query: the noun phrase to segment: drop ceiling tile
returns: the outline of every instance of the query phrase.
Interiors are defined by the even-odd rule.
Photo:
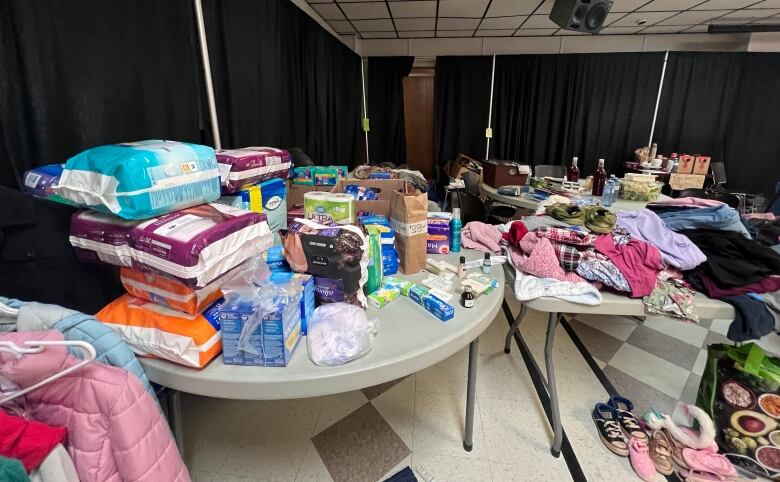
[[[397,31],[407,31],[434,30],[436,23],[435,18],[396,18],[394,20]]]
[[[546,15],[531,15],[523,25],[522,28],[558,28],[558,26]]]
[[[339,8],[337,4],[331,3],[321,3],[317,4],[313,4],[312,7],[323,19],[328,20],[343,20],[344,16]]]
[[[780,13],[780,9],[748,9],[746,10],[739,10],[723,16],[717,19],[716,23],[747,23],[763,19]]]
[[[468,30],[438,30],[437,37],[446,37],[450,38],[455,37],[472,37],[474,32],[473,28]]]
[[[510,37],[514,33],[515,29],[479,29],[476,33],[476,37]]]
[[[631,12],[641,7],[649,1],[647,0],[615,0],[610,11],[616,13],[624,13]]]
[[[613,22],[608,24],[611,26],[638,26],[637,22],[641,20],[647,21],[642,25],[646,27],[655,24],[674,15],[675,12],[636,12],[628,14]],[[607,20],[609,23],[609,18]]]
[[[376,19],[374,20],[353,20],[352,22],[355,27],[361,32],[393,31],[394,31],[393,22],[389,19]]]
[[[641,32],[643,34],[663,34],[676,33],[686,28],[686,26],[662,25],[657,25],[655,26],[648,27]]]
[[[669,25],[674,26],[689,25],[693,25],[706,22],[714,18],[730,13],[730,10],[713,10],[695,11],[691,10],[691,11],[682,12],[677,15],[666,19],[658,23],[658,25]]]
[[[748,8],[754,9],[775,8],[780,8],[780,0],[764,0],[764,1],[754,5],[752,5]]]
[[[751,22],[753,24],[773,24],[780,25],[780,15],[776,15],[774,16],[768,17]]]
[[[638,11],[649,11],[653,12],[670,11],[676,11],[674,12],[685,10],[699,4],[703,0],[652,0],[651,2],[641,7]]]
[[[366,32],[361,34],[364,39],[388,39],[392,38],[393,39],[397,38],[395,32]]]
[[[530,29],[522,28],[515,33],[515,36],[549,36],[554,34],[558,29]]]
[[[646,27],[640,26],[629,27],[617,26],[611,26],[605,28],[600,31],[599,35],[614,35],[631,34],[636,33],[645,28]]]
[[[434,37],[434,30],[426,30],[424,31],[399,31],[398,33],[399,37],[404,38],[430,38]]]
[[[488,0],[440,0],[439,5],[439,17],[482,17],[488,4]]]
[[[485,18],[479,26],[480,30],[485,29],[517,29],[524,19],[528,17],[524,16],[516,16],[513,17]]]
[[[754,4],[757,0],[709,0],[703,4],[693,7],[692,10],[710,10],[733,9],[745,8],[749,5]]]
[[[329,20],[327,23],[338,33],[354,33],[355,31],[349,21],[345,20]]]
[[[479,18],[444,18],[440,17],[438,21],[438,29],[443,30],[451,30],[476,29],[481,19]]]
[[[393,17],[400,18],[431,17],[436,17],[436,1],[427,0],[425,1],[389,2],[390,11],[392,12]]]
[[[530,14],[539,6],[540,0],[492,0],[486,16],[491,17],[509,16],[526,15]]]
[[[389,13],[384,2],[362,2],[358,3],[345,3],[339,4],[348,18],[353,20],[358,19],[368,19],[389,18]]]

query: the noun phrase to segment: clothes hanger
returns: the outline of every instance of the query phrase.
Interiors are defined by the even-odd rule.
[[[67,375],[94,361],[96,357],[96,350],[91,344],[83,341],[47,340],[29,340],[24,343],[25,347],[21,347],[10,341],[0,341],[0,351],[9,352],[19,355],[19,356],[42,353],[47,346],[74,346],[82,349],[84,357],[82,361],[60,372],[54,374],[30,386],[18,391],[12,392],[0,399],[0,406],[6,403]]]

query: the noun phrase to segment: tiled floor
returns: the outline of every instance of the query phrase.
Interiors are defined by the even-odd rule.
[[[358,391],[303,400],[253,402],[219,400],[194,396],[183,397],[186,460],[195,481],[306,481],[369,482],[383,479],[406,466],[421,467],[438,482],[477,481],[564,481],[573,479],[563,458],[555,459],[548,453],[552,435],[530,378],[516,347],[509,356],[503,353],[503,341],[508,325],[501,313],[480,339],[479,366],[473,452],[464,452],[462,445],[467,357],[466,349],[437,365],[398,381]],[[704,364],[706,343],[722,340],[728,323],[718,322],[698,326],[657,318],[648,319],[641,325],[634,320],[620,317],[597,318],[584,316],[570,323],[613,384],[636,402],[640,411],[653,406],[672,412],[678,400],[693,400]],[[563,428],[588,481],[638,481],[627,460],[613,455],[600,443],[589,416],[594,402],[606,400],[607,393],[561,326],[556,337],[555,355]],[[531,310],[520,328],[542,370],[546,315]],[[775,335],[763,342],[770,351],[780,352]],[[511,302],[513,313],[518,313],[517,303]]]

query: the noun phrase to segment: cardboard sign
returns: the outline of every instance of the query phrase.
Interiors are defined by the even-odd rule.
[[[676,173],[672,173],[670,176],[669,184],[673,190],[682,190],[691,188],[702,189],[704,184],[705,175],[684,174]]]

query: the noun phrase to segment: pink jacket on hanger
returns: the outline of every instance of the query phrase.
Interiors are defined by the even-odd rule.
[[[94,362],[24,395],[29,417],[51,425],[67,427],[68,433],[68,448],[81,482],[130,481],[189,481],[190,477],[177,449],[169,428],[156,403],[144,389],[136,377],[124,370]],[[26,354],[17,358],[15,354],[0,351],[0,374],[23,389],[80,361],[68,353],[66,346],[51,346],[36,354]],[[1,334],[0,341],[12,341],[21,347],[26,340],[64,340],[61,332],[50,330]]]

